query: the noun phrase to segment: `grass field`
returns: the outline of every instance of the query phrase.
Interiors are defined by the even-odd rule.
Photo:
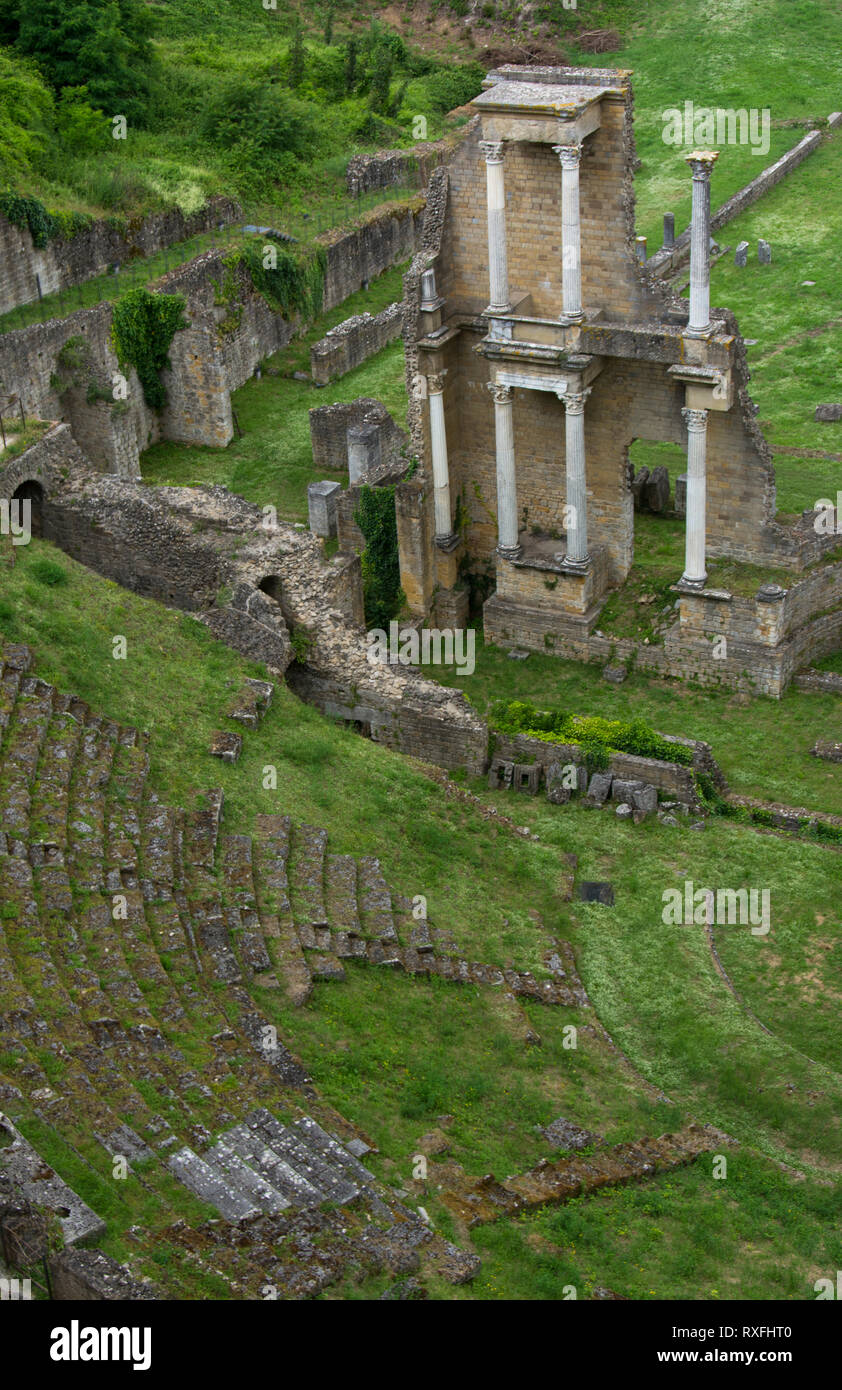
[[[840,990],[837,854],[713,820],[704,833],[659,826],[624,827],[612,816],[472,789],[539,835],[537,842],[492,829],[470,805],[446,799],[412,762],[360,738],[301,704],[283,688],[236,766],[211,763],[206,747],[239,678],[257,670],[211,640],[195,622],[125,592],[35,540],[0,575],[0,632],[33,645],[39,675],[76,691],[104,714],[151,729],[152,787],[168,800],[190,806],[193,790],[217,783],[225,789],[225,829],[247,830],[258,811],[281,810],[329,830],[334,851],[377,854],[391,883],[408,894],[425,893],[433,925],[446,925],[460,947],[477,958],[540,969],[551,937],[570,939],[596,1012],[636,1068],[673,1103],[656,1102],[589,1028],[590,1015],[527,1005],[513,1012],[502,998],[350,967],[344,986],[319,985],[306,1008],[293,1012],[272,993],[259,1001],[293,1043],[325,1096],[370,1131],[380,1149],[377,1170],[395,1185],[406,1180],[417,1139],[447,1113],[454,1158],[473,1173],[519,1171],[541,1156],[535,1127],[561,1112],[613,1141],[676,1128],[688,1118],[713,1122],[740,1140],[725,1184],[714,1183],[704,1163],[626,1193],[617,1192],[476,1235],[485,1262],[482,1277],[465,1297],[557,1297],[561,1282],[609,1285],[633,1297],[811,1297],[811,1282],[838,1256],[835,1189],[823,1185],[842,1163],[839,1127],[842,1080],[830,1013],[818,1011],[800,976],[817,970],[815,925],[821,917],[821,980],[832,1002]],[[703,928],[663,927],[660,910],[665,889],[689,877],[698,884],[767,885],[773,894],[770,937],[737,936],[717,943],[739,990],[775,1036],[768,1036],[737,1002],[715,970]],[[615,909],[562,901],[559,892],[560,855],[578,854],[580,877],[612,879],[618,894]],[[263,791],[260,772],[267,761],[278,765],[280,794]],[[561,1047],[561,1026],[579,1022],[581,1045],[573,1053]],[[109,652],[114,631],[128,636],[129,662],[114,662]],[[436,1199],[433,1164],[427,1205],[443,1230],[449,1219]],[[542,1038],[539,1047],[524,1044],[524,1019]],[[116,1233],[138,1215],[113,1209]],[[797,1181],[781,1162],[808,1175]]]

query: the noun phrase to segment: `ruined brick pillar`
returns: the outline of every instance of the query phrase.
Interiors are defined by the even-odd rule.
[[[581,241],[579,187],[579,170],[581,154],[581,143],[554,145],[553,150],[559,157],[562,173],[562,265],[563,317],[569,322],[580,322],[583,318],[581,275]]]
[[[705,334],[710,326],[710,180],[713,166],[718,156],[718,152],[708,151],[696,151],[685,157],[692,170],[691,264],[690,269],[690,310],[688,332],[692,334]]]
[[[511,560],[519,555],[517,499],[513,420],[513,387],[489,382],[489,389],[493,395],[495,412],[496,462],[498,527],[498,553]]]
[[[686,497],[685,570],[681,581],[682,585],[697,588],[703,588],[707,580],[706,567],[706,438],[708,412],[702,409],[683,408],[682,415],[688,428],[688,461]]]
[[[503,171],[504,141],[480,141],[486,163],[488,221],[488,243],[490,290],[489,312],[501,313],[510,310],[506,232],[504,175]]]

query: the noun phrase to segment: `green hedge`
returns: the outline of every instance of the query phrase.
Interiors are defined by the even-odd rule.
[[[626,721],[568,714],[558,709],[541,710],[530,703],[521,701],[497,701],[492,710],[491,721],[494,728],[508,735],[522,734],[543,741],[581,744],[587,752],[589,765],[600,762],[606,766],[610,752],[623,752],[685,765],[693,765],[693,750],[679,743],[672,743],[654,731],[641,719]]]

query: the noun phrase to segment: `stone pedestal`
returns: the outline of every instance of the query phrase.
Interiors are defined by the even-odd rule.
[[[366,482],[372,471],[379,467],[381,460],[381,437],[379,428],[374,424],[349,426],[347,433],[347,442],[349,481],[351,486]]]
[[[338,499],[341,492],[340,484],[336,481],[322,480],[308,484],[308,506],[309,528],[314,534],[326,538],[331,538],[337,534],[337,517]]]

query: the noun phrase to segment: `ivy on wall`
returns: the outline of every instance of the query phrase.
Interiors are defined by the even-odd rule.
[[[137,371],[146,402],[151,408],[159,410],[166,404],[166,392],[160,380],[160,372],[170,365],[168,354],[175,332],[190,326],[184,315],[185,301],[184,296],[152,293],[143,286],[124,294],[114,305],[111,331],[113,343],[122,369],[132,365]]]
[[[374,488],[364,484],[353,517],[366,539],[366,548],[361,557],[366,624],[371,628],[386,629],[390,621],[396,618],[405,602],[405,595],[401,587],[396,517],[394,501],[395,491],[394,485]]]
[[[35,248],[42,249],[53,239],[59,237],[69,240],[92,225],[93,217],[79,212],[49,212],[39,200],[19,194],[10,189],[0,193],[0,210],[12,224],[29,230]]]
[[[288,319],[297,314],[308,320],[316,317],[322,309],[327,258],[324,248],[320,246],[297,250],[276,244],[271,245],[272,257],[267,257],[267,243],[259,239],[253,239],[225,263],[232,264],[236,260],[248,270],[254,287],[279,314]],[[267,259],[275,263],[266,266]]]

